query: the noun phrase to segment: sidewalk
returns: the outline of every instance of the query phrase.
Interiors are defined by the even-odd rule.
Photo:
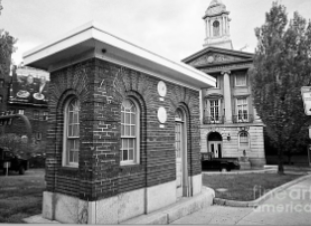
[[[198,225],[202,224],[207,225],[310,225],[311,221],[311,176],[305,180],[301,181],[274,195],[256,208],[239,208],[235,207],[213,206],[203,209],[193,214],[180,219],[171,224],[183,225],[185,224],[192,225]]]

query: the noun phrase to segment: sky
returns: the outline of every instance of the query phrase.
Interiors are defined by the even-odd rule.
[[[202,18],[211,0],[2,0],[3,9],[0,16],[0,29],[4,29],[18,40],[16,44],[17,50],[13,55],[14,64],[19,64],[22,60],[23,53],[46,42],[88,22],[94,20],[102,24],[106,31],[126,40],[172,60],[180,61],[202,49],[205,36],[204,22]],[[222,0],[230,14],[231,21],[230,26],[231,37],[234,49],[239,50],[246,46],[243,51],[254,52],[257,42],[254,33],[254,29],[261,26],[265,20],[265,13],[270,10],[273,0]],[[277,0],[286,6],[289,18],[292,18],[294,11],[298,11],[305,19],[311,19],[311,0]]]

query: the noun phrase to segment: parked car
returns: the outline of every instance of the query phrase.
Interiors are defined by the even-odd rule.
[[[226,171],[230,171],[233,169],[240,169],[240,166],[238,158],[215,158],[213,153],[212,152],[209,152],[205,153],[201,153],[201,158],[202,170],[215,170]]]
[[[7,148],[0,148],[0,169],[2,169],[5,174],[7,168],[5,167],[8,167],[8,170],[15,171],[19,172],[20,175],[23,175],[26,170],[28,170],[29,166],[28,160],[26,160],[17,155],[12,152]]]

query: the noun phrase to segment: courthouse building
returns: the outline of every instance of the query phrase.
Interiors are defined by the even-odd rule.
[[[215,87],[203,89],[201,100],[201,152],[213,152],[216,157],[241,157],[245,155],[250,158],[251,167],[262,167],[265,162],[264,146],[263,129],[264,125],[256,113],[253,103],[250,78],[248,72],[253,64],[253,54],[234,50],[230,36],[230,24],[229,11],[226,10],[226,6],[219,0],[213,0],[208,7],[204,16],[206,38],[204,42],[204,49],[182,60],[197,69],[216,78],[217,82]]]

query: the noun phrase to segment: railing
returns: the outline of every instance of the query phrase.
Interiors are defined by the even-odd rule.
[[[224,122],[224,116],[219,115],[218,117],[208,116],[204,116],[203,119],[203,124],[223,124]]]
[[[233,115],[233,123],[249,123],[253,122],[254,118],[253,120],[253,115],[251,114],[239,114],[237,115]]]

